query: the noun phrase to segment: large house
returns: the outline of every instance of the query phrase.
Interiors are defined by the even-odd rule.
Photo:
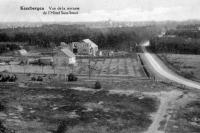
[[[58,66],[74,65],[76,64],[76,57],[75,55],[70,49],[66,48],[60,48],[62,49],[58,49],[55,54],[53,58],[54,64]]]
[[[97,50],[98,52],[98,47],[94,42],[89,39],[85,39],[80,42],[72,42],[70,46],[70,48],[73,52],[74,54],[79,55],[91,55],[96,56]]]

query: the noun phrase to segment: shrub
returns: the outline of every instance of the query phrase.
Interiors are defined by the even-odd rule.
[[[0,111],[4,111],[5,110],[5,106],[1,103],[0,104]]]
[[[72,73],[71,72],[68,76],[68,81],[77,81],[79,79]]]
[[[43,78],[40,76],[38,76],[37,81],[43,81]]]
[[[18,79],[17,78],[15,74],[14,75],[10,75],[9,82],[14,82]]]
[[[94,89],[101,89],[101,85],[99,81],[96,81],[94,87]]]

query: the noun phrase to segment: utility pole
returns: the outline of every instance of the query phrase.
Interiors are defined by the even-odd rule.
[[[89,56],[88,69],[89,69],[88,72],[89,76],[88,74],[89,78],[90,80],[91,74],[91,64],[90,66],[91,60],[91,56],[89,54]]]

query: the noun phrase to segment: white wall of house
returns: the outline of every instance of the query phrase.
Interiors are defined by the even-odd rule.
[[[54,55],[53,59],[54,65],[61,66],[66,66],[70,64],[71,65],[72,64],[76,64],[76,57],[75,56],[73,57],[69,57],[62,52],[60,51],[59,51]]]
[[[76,64],[76,57],[72,57],[70,58],[69,59],[69,64]]]
[[[83,55],[88,55],[90,53],[90,49],[89,45],[83,42],[74,42],[71,44],[72,46],[71,45],[72,49],[73,52],[73,49],[77,48],[78,52],[78,54]]]
[[[72,42],[71,44],[72,52],[74,48],[77,48],[78,50],[78,54],[81,55],[91,55],[96,56],[97,50],[98,52],[98,47],[93,47],[91,44],[83,42]]]

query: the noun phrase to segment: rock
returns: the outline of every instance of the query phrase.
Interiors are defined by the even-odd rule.
[[[177,129],[179,127],[175,125],[172,127]]]
[[[94,110],[91,108],[87,108],[87,110],[83,110],[83,112],[92,112]]]
[[[137,99],[141,100],[144,99],[144,96],[141,96]]]
[[[30,113],[35,113],[35,110],[31,110]]]
[[[69,118],[76,118],[80,116],[75,113],[77,112],[70,112],[68,115]]]
[[[0,119],[5,119],[7,116],[8,115],[2,112],[0,112]]]
[[[101,101],[97,103],[99,104],[100,105],[101,105],[105,102]]]
[[[15,116],[17,114],[13,113],[9,113],[9,116]]]
[[[16,107],[19,112],[22,112],[23,111],[23,107],[21,105],[19,105],[17,106]]]
[[[18,119],[20,117],[16,116],[13,116],[12,119]]]
[[[57,110],[59,108],[57,107],[53,107],[52,110]]]

